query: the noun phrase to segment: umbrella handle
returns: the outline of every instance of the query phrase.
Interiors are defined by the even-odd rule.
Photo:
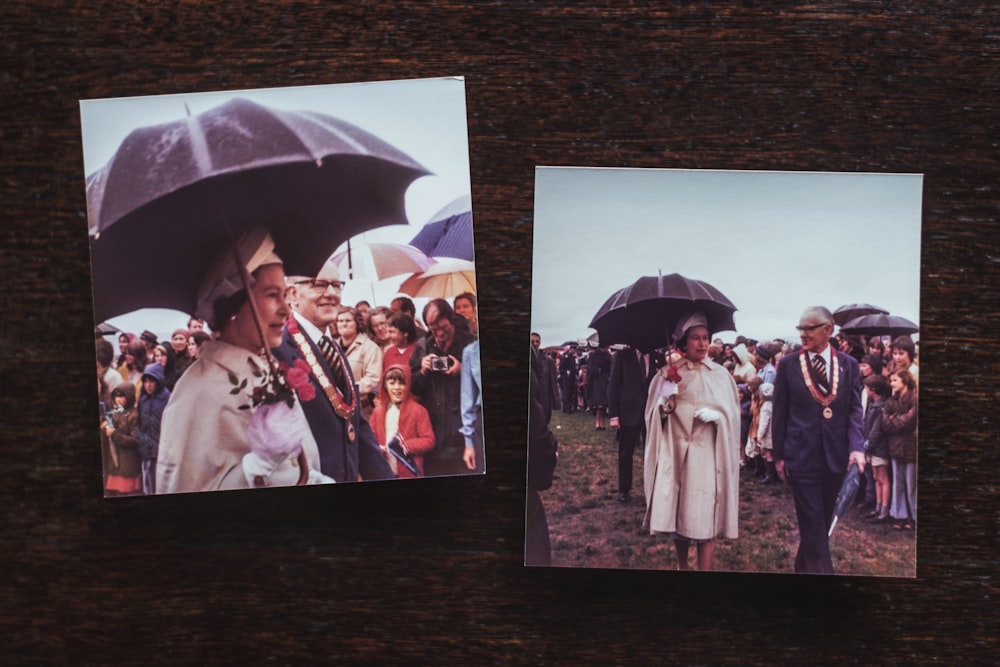
[[[264,351],[264,356],[267,361],[270,371],[275,375],[278,371],[277,366],[272,356],[268,347],[261,322],[261,318],[259,310],[251,292],[251,277],[239,255],[238,249],[234,239],[231,245],[232,254],[242,282],[247,293],[247,298],[254,324],[261,342],[261,346]],[[233,235],[226,224],[226,226],[232,240]]]

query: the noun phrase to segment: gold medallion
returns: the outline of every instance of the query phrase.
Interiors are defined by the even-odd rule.
[[[833,416],[833,412],[831,408],[829,407],[825,407],[823,411],[823,417],[827,419],[831,419]]]
[[[349,422],[347,429],[347,436],[350,442],[355,442],[357,435],[356,430],[353,424]]]

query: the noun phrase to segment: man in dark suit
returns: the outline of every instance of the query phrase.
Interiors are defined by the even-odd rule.
[[[627,347],[615,353],[608,388],[610,427],[617,430],[618,450],[618,472],[619,484],[618,501],[627,502],[631,499],[631,491],[633,476],[633,460],[635,449],[645,438],[645,411],[649,374],[649,359],[633,347]]]
[[[795,572],[834,574],[827,533],[840,485],[851,463],[856,463],[863,473],[865,463],[863,449],[863,424],[858,363],[850,356],[832,348],[829,343],[834,324],[830,311],[822,307],[811,307],[804,312],[798,325],[803,349],[799,354],[787,356],[779,363],[774,390],[772,428],[773,454],[777,473],[782,480],[787,480],[792,489],[800,533],[800,543],[795,562]]]
[[[378,479],[391,479],[395,477],[379,446],[375,435],[360,409],[358,392],[347,358],[339,344],[330,333],[329,325],[335,321],[340,306],[343,283],[335,266],[328,262],[315,278],[290,278],[288,299],[294,311],[284,326],[280,345],[271,350],[276,359],[291,366],[301,358],[310,366],[310,379],[316,391],[315,399],[301,403],[320,454],[321,471],[339,483]]]

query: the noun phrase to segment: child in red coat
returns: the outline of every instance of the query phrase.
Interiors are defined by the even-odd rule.
[[[378,441],[398,478],[417,477],[412,473],[388,451],[387,445],[394,437],[398,439],[404,450],[414,461],[419,472],[419,477],[423,475],[423,455],[432,450],[435,445],[435,439],[429,415],[426,409],[413,398],[410,392],[411,377],[409,367],[402,365],[392,365],[384,371],[379,387],[379,401],[369,420]]]

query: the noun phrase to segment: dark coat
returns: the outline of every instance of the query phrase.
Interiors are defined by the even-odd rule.
[[[391,468],[381,452],[374,432],[357,404],[358,391],[348,362],[338,342],[332,341],[342,360],[341,367],[353,389],[355,409],[349,422],[336,413],[315,375],[311,372],[309,378],[316,392],[315,399],[301,403],[319,452],[321,471],[341,483],[358,481],[359,476],[364,480],[391,479],[395,477]],[[280,346],[271,349],[276,359],[291,366],[299,359],[305,359],[285,325]],[[303,332],[320,369],[332,380],[333,374],[317,345],[308,335]],[[353,425],[354,441],[349,437]]]
[[[137,437],[139,455],[143,461],[154,460],[158,457],[159,444],[163,413],[169,400],[171,393],[165,386],[165,372],[163,366],[154,362],[145,367],[142,378],[151,377],[157,381],[158,385],[154,393],[148,394],[143,386],[138,406],[139,418]]]
[[[886,401],[880,399],[869,404],[865,417],[864,435],[865,439],[865,451],[871,456],[888,459],[890,455],[889,451],[888,436],[882,424],[883,410]]]
[[[112,402],[115,396],[120,395],[125,398],[126,404],[123,410],[113,409],[107,413],[115,431],[109,438],[102,433],[102,437],[109,439],[109,448],[114,446],[118,462],[117,467],[111,457],[107,461],[106,472],[110,475],[128,478],[138,478],[141,473],[141,465],[138,449],[138,442],[137,438],[139,417],[138,412],[134,407],[135,399],[135,391],[132,383],[124,382],[111,391]]]
[[[450,375],[439,372],[421,373],[422,358],[429,354],[454,357],[461,361],[464,348],[476,339],[467,329],[457,326],[450,346],[446,349],[440,349],[432,335],[428,334],[424,341],[425,348],[423,354],[417,349],[410,359],[410,368],[413,379],[412,392],[429,413],[436,440],[436,447],[424,457],[428,461],[462,461],[466,442],[459,430],[462,426],[461,415],[461,374]]]
[[[839,390],[836,398],[830,405],[833,415],[829,420],[823,417],[824,408],[811,396],[802,374],[799,354],[784,358],[778,368],[774,391],[772,428],[773,454],[775,460],[783,460],[790,471],[816,473],[824,469],[834,474],[845,472],[850,451],[863,451],[863,422],[860,393],[860,373],[857,361],[845,354],[835,350],[839,364]],[[816,379],[812,365],[806,362],[806,369],[815,385]],[[804,349],[800,354],[808,354]]]
[[[591,352],[587,365],[587,394],[588,407],[593,408],[608,407],[608,385],[611,369],[611,355],[605,350],[600,348]]]
[[[635,349],[630,346],[616,353],[613,359],[608,387],[608,415],[619,419],[620,424],[627,426],[637,426],[645,423],[645,410],[648,387],[645,365],[637,358]]]
[[[918,401],[915,392],[911,390],[901,397],[895,395],[887,399],[882,416],[882,424],[885,431],[888,435],[888,447],[891,458],[905,462],[916,462],[917,423]]]

